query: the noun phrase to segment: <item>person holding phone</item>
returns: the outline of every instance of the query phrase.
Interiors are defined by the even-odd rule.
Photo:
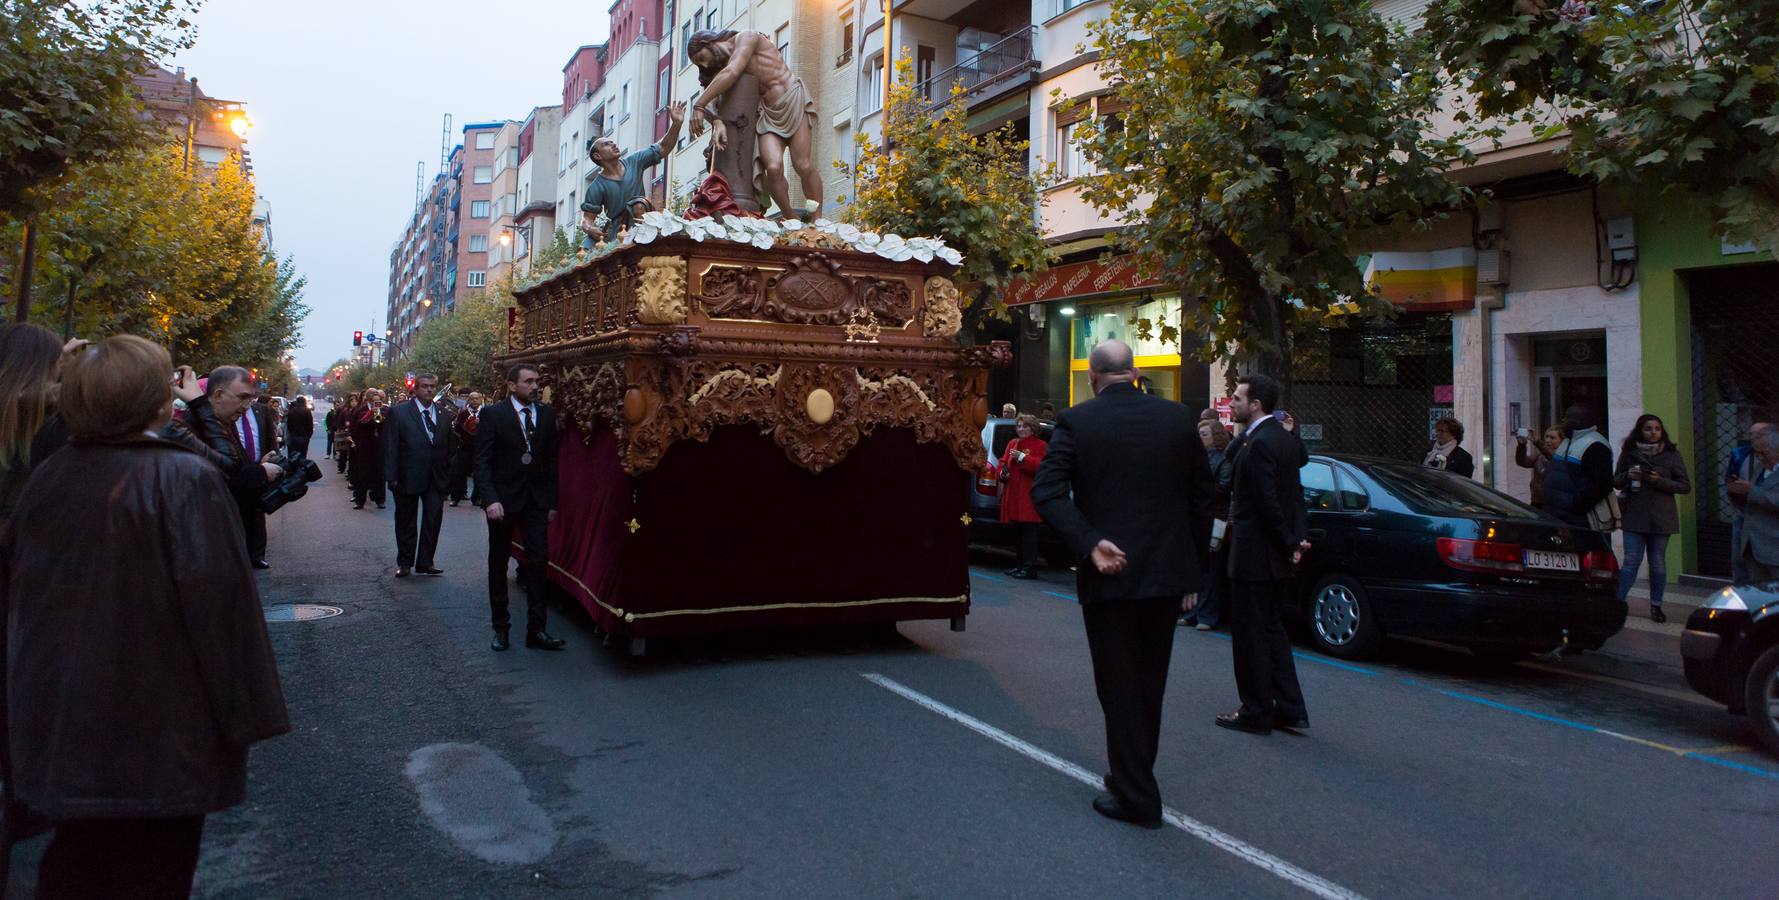
[[[1531,507],[1542,509],[1544,505],[1544,481],[1550,462],[1558,447],[1562,444],[1563,436],[1561,429],[1554,425],[1544,429],[1539,439],[1534,440],[1531,429],[1520,429],[1516,436],[1515,462],[1521,467],[1532,470],[1529,494]]]
[[[1661,418],[1651,414],[1642,415],[1622,443],[1614,483],[1621,492],[1622,526],[1624,534],[1624,562],[1621,566],[1618,599],[1625,602],[1645,557],[1648,561],[1651,600],[1650,619],[1658,624],[1667,621],[1662,606],[1666,576],[1666,550],[1670,536],[1679,531],[1679,516],[1676,495],[1690,493],[1691,486],[1684,460],[1667,433]]]
[[[1039,528],[1041,519],[1031,497],[1032,485],[1045,456],[1047,444],[1039,435],[1040,424],[1034,415],[1024,414],[1017,417],[1015,429],[1016,437],[1007,445],[999,466],[1003,486],[1001,509],[1001,521],[1014,525],[1019,534],[1019,554],[1017,564],[1005,573],[1010,577],[1021,579],[1036,578],[1034,570],[1039,561]]]

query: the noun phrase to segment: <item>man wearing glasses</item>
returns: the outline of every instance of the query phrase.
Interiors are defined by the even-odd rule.
[[[240,513],[248,543],[248,554],[254,568],[267,569],[266,553],[267,549],[266,517],[259,500],[266,486],[282,474],[282,469],[273,462],[278,448],[277,432],[265,407],[255,403],[258,393],[247,368],[223,366],[212,371],[208,377],[206,394],[187,405],[195,424],[193,429],[213,449],[234,461],[234,468],[224,470]]]

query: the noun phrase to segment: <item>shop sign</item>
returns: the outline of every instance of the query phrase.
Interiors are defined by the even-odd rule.
[[[1144,278],[1139,272],[1135,261],[1128,255],[1105,260],[1096,260],[1053,267],[1029,277],[1021,277],[1012,281],[1005,294],[1006,303],[1010,306],[1040,302],[1065,298],[1155,287],[1161,284],[1160,280]]]
[[[1453,416],[1454,412],[1453,406],[1436,406],[1429,409],[1427,432],[1429,441],[1437,440],[1436,429],[1436,424],[1442,419]]]
[[[1233,405],[1233,398],[1228,396],[1221,396],[1214,399],[1213,406],[1219,420],[1226,429],[1233,425],[1232,409]]]
[[[1434,388],[1434,402],[1440,404],[1452,404],[1454,401],[1454,385],[1436,385]]]

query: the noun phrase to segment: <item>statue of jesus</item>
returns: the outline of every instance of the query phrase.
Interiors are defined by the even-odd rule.
[[[702,91],[692,112],[693,135],[700,134],[707,123],[712,127],[712,148],[722,150],[728,142],[726,127],[718,114],[716,101],[744,75],[753,75],[762,97],[756,126],[759,160],[765,172],[768,190],[781,217],[795,215],[790,206],[788,181],[784,171],[784,153],[788,149],[805,198],[819,211],[822,200],[822,176],[813,159],[813,143],[817,117],[816,105],[803,81],[792,72],[770,37],[759,32],[699,30],[691,35],[686,45],[691,61],[699,68]]]

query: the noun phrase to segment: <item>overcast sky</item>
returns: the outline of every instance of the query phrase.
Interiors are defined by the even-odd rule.
[[[208,0],[198,16],[198,44],[169,65],[184,65],[208,96],[245,102],[255,127],[248,137],[260,192],[270,204],[275,250],[291,257],[308,278],[307,301],[311,309],[296,356],[298,366],[320,369],[348,353],[353,330],[384,329],[389,252],[414,206],[416,162],[425,161],[428,181],[438,171],[442,118],[448,112],[454,116],[452,144],[459,142],[464,123],[524,117],[533,106],[561,102],[561,70],[575,48],[607,37],[609,1],[525,0],[495,4],[441,0],[306,0],[302,3],[255,0]]]

